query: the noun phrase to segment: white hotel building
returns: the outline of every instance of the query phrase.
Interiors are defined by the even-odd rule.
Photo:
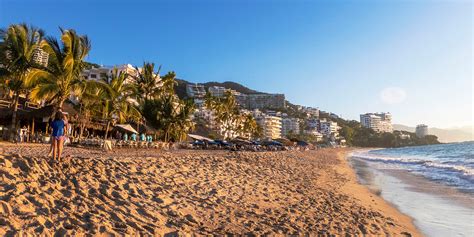
[[[337,138],[339,135],[339,131],[338,133],[339,127],[337,123],[338,122],[328,121],[324,120],[326,119],[321,119],[320,122],[320,132],[324,135],[328,137],[330,137],[332,136]]]
[[[284,117],[281,121],[282,125],[281,134],[283,136],[287,136],[290,132],[294,134],[299,134],[300,132],[300,122],[298,118]]]
[[[119,73],[126,73],[131,76],[125,81],[128,83],[132,82],[133,78],[131,77],[138,75],[138,73],[137,69],[130,64],[123,64],[125,65],[108,66],[104,66],[97,68],[93,68],[87,69],[82,72],[82,76],[86,79],[91,80],[97,80],[105,76],[109,77],[112,73],[115,68]],[[138,68],[139,71],[142,68]],[[159,74],[158,77],[156,78],[159,78]]]
[[[41,47],[36,47],[33,51],[32,57],[32,61],[36,63],[45,67],[48,66],[49,56],[49,54],[45,51],[40,48]]]
[[[263,134],[266,139],[274,139],[281,138],[282,121],[281,117],[273,116],[263,113],[262,112],[258,110],[254,110],[253,112],[253,116],[256,120],[260,127],[261,126],[263,130]]]
[[[423,138],[428,135],[429,135],[429,133],[428,126],[424,124],[420,124],[416,126],[416,136],[419,138]]]
[[[370,128],[377,132],[384,133],[382,132],[387,132],[391,133],[393,132],[392,119],[392,115],[389,113],[368,113],[364,114],[360,114],[360,121],[362,126],[368,128]]]

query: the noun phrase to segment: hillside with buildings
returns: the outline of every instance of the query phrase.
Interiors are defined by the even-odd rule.
[[[395,147],[438,143],[437,138],[427,133],[427,126],[424,131],[417,134],[405,131],[394,131],[392,124],[392,115],[388,113],[371,113],[361,114],[360,121],[348,121],[330,112],[321,111],[317,108],[307,107],[293,104],[285,99],[284,94],[274,94],[257,92],[237,83],[226,82],[221,84],[211,83],[196,84],[187,82],[185,98],[193,99],[197,107],[196,117],[198,121],[203,121],[214,134],[223,134],[215,122],[214,113],[205,107],[206,96],[223,98],[227,92],[233,95],[242,113],[252,115],[262,129],[262,139],[280,139],[301,140],[316,144],[333,145],[352,145],[366,147]],[[232,84],[232,88],[224,86]]]
[[[220,136],[227,139],[223,131],[219,131],[219,124],[215,122],[215,114],[205,106],[206,96],[210,96],[218,98],[223,98],[227,92],[233,95],[242,113],[252,115],[262,130],[261,139],[280,139],[301,140],[316,144],[327,145],[350,145],[366,147],[396,147],[439,143],[436,136],[430,135],[427,127],[420,126],[418,132],[412,131],[395,131],[392,122],[392,115],[388,113],[366,113],[360,115],[360,121],[354,121],[346,120],[331,112],[321,111],[317,108],[296,105],[286,100],[284,94],[273,94],[256,91],[235,82],[227,82],[193,83],[180,79],[177,90],[181,98],[193,99],[197,107],[195,117],[202,135]],[[238,132],[233,135],[238,136]]]
[[[360,122],[346,120],[330,112],[321,111],[316,107],[308,107],[297,105],[287,101],[284,94],[266,93],[254,90],[235,82],[221,82],[194,83],[177,78],[174,91],[180,99],[194,101],[195,108],[191,119],[196,124],[194,132],[204,136],[223,139],[231,139],[242,137],[265,140],[283,140],[304,141],[315,144],[332,146],[339,145],[350,145],[366,147],[393,147],[437,143],[436,137],[429,135],[427,127],[421,136],[407,131],[394,131],[392,124],[392,115],[388,113],[368,113],[360,115]],[[81,76],[86,80],[100,80],[110,77],[115,71],[129,75],[123,83],[132,83],[145,69],[128,64],[109,66],[103,66],[88,62]],[[210,98],[215,98],[214,102],[225,101],[229,102],[232,108],[227,108],[227,112],[212,110],[207,104]],[[247,118],[251,118],[257,123],[260,133],[251,135],[246,133],[242,123]],[[35,57],[39,63],[47,64],[48,58],[44,52],[38,51]],[[67,100],[74,106],[79,104],[78,98],[73,95]],[[159,85],[163,83],[159,72],[153,75]],[[29,110],[42,106],[39,104]]]

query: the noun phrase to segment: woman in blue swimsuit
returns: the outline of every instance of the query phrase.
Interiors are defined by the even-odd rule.
[[[52,134],[53,152],[53,160],[55,160],[60,161],[64,143],[66,130],[66,123],[64,120],[64,116],[62,112],[58,111],[55,115],[55,119],[51,122],[51,126],[53,130]]]

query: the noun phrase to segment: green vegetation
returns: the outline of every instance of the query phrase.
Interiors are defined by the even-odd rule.
[[[105,138],[107,138],[109,129],[111,123],[124,123],[128,121],[140,122],[140,112],[134,104],[132,95],[135,87],[134,84],[127,84],[126,81],[128,77],[128,74],[124,72],[120,72],[116,69],[114,69],[110,77],[104,76],[98,82],[102,84],[90,88],[95,92],[97,88],[101,88],[100,92],[97,95],[98,100],[101,110],[101,117],[107,122]]]
[[[186,138],[186,134],[195,126],[190,117],[194,111],[194,106],[192,102],[179,99],[176,95],[175,88],[177,84],[175,72],[169,72],[160,79],[159,73],[161,66],[156,72],[154,63],[145,62],[140,70],[136,67],[137,75],[131,75],[114,69],[110,75],[103,75],[97,80],[86,80],[82,74],[84,70],[99,67],[99,65],[84,61],[91,48],[91,44],[87,36],[78,34],[72,29],[65,30],[61,29],[61,41],[51,37],[43,38],[43,32],[36,28],[22,24],[12,25],[5,29],[0,30],[0,86],[13,95],[11,108],[13,113],[12,120],[11,139],[16,126],[19,95],[27,95],[30,100],[44,102],[48,105],[53,105],[56,110],[62,109],[65,102],[72,98],[76,100],[80,115],[78,121],[80,129],[80,136],[82,136],[85,125],[92,121],[106,124],[106,138],[111,125],[115,123],[134,123],[139,125],[145,122],[153,127],[164,141],[181,141]],[[35,64],[34,53],[38,48],[49,54],[48,66]]]
[[[73,94],[79,97],[86,88],[89,81],[85,80],[81,75],[85,67],[84,60],[90,51],[91,45],[87,37],[79,35],[73,30],[65,30],[61,29],[61,43],[56,39],[48,36],[43,43],[41,48],[49,54],[49,61],[47,67],[41,67],[32,69],[28,74],[27,84],[33,87],[30,92],[30,99],[34,101],[40,101],[45,100],[55,105],[56,109],[62,108],[64,102]]]
[[[0,56],[0,64],[2,65],[0,68],[0,83],[2,86],[13,94],[12,99],[12,103],[10,107],[12,111],[12,116],[9,140],[13,140],[17,117],[19,98],[21,94],[27,93],[30,88],[26,84],[27,78],[31,69],[37,66],[32,60],[35,49],[44,45],[43,31],[37,28],[23,24],[12,25],[5,29],[0,29]]]
[[[138,84],[137,97],[144,94],[144,99],[139,99],[141,105],[140,107],[141,113],[146,121],[153,127],[161,131],[161,138],[165,141],[181,141],[185,139],[188,132],[193,129],[195,125],[191,118],[195,108],[192,101],[179,99],[174,90],[176,83],[176,74],[173,72],[169,72],[159,80],[156,79],[159,72],[154,72],[154,64],[150,64],[144,63],[144,69],[136,78],[136,84]]]
[[[249,114],[247,115],[240,112],[239,108],[234,96],[230,91],[226,91],[224,97],[220,98],[214,97],[207,93],[205,100],[205,106],[209,109],[215,113],[216,121],[219,125],[221,129],[222,133],[221,135],[225,138],[233,137],[238,136],[242,136],[248,138],[256,138],[261,136],[262,130],[257,124],[254,118]]]
[[[192,130],[194,127],[194,123],[191,119],[191,116],[194,111],[194,104],[190,101],[185,101],[181,100],[176,96],[172,95],[148,100],[146,100],[142,106],[141,110],[144,117],[149,123],[152,126],[162,131],[161,136],[164,141],[181,141],[185,139],[188,131]]]

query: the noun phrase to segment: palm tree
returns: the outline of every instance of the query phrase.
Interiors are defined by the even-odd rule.
[[[242,130],[239,128],[241,125],[241,117],[236,100],[234,96],[230,91],[226,91],[223,98],[218,98],[214,97],[209,94],[206,95],[205,104],[206,107],[214,112],[216,120],[220,127],[220,132],[225,138],[234,137]]]
[[[188,132],[194,129],[195,123],[192,121],[191,116],[194,113],[195,107],[193,102],[189,100],[183,101],[178,99],[178,104],[176,112],[168,124],[166,124],[165,131],[165,140],[169,140],[170,138],[174,141],[183,141],[186,137]]]
[[[159,67],[157,72],[155,72],[155,64],[153,63],[144,62],[142,69],[136,67],[137,75],[133,76],[136,86],[135,94],[137,99],[142,98],[144,100],[148,99],[152,99],[158,95],[159,91],[159,85],[160,77],[159,73],[161,69],[161,66]]]
[[[256,121],[252,115],[250,114],[245,114],[247,115],[242,115],[241,121],[241,132],[244,136],[245,137],[250,139],[250,138],[258,136],[258,125]]]
[[[102,118],[107,120],[107,124],[105,138],[107,138],[108,132],[110,127],[110,123],[114,120],[120,123],[124,123],[128,120],[133,120],[137,121],[141,116],[137,106],[135,106],[135,101],[131,99],[130,95],[132,95],[135,88],[133,84],[127,83],[125,82],[129,76],[126,72],[120,72],[119,73],[117,69],[113,69],[112,73],[110,78],[104,76],[101,80],[103,87],[103,91],[99,97],[103,102],[102,114]]]
[[[186,138],[187,133],[194,128],[194,123],[191,119],[191,115],[193,114],[195,109],[193,101],[184,101],[178,98],[175,93],[176,75],[174,72],[169,72],[159,81],[159,86],[156,91],[154,91],[153,95],[143,101],[142,106],[142,113],[145,119],[154,127],[162,131],[164,141],[181,141]]]
[[[161,78],[160,87],[160,95],[170,95],[174,94],[174,89],[177,84],[178,84],[176,80],[176,73],[173,71],[171,71]]]
[[[80,132],[79,137],[83,138],[82,137],[84,129],[87,123],[89,123],[93,117],[100,117],[102,114],[102,100],[101,95],[103,92],[103,88],[99,87],[90,87],[86,88],[82,94],[79,100],[79,116]]]
[[[164,141],[167,142],[171,140],[176,141],[182,141],[186,136],[188,132],[194,128],[194,123],[191,119],[191,116],[194,111],[194,104],[190,101],[182,101],[174,95],[167,95],[169,96],[164,96],[150,100],[145,100],[142,109],[142,113],[146,120],[154,127],[162,131]]]
[[[81,95],[89,81],[85,80],[81,74],[87,64],[84,61],[91,48],[90,42],[87,36],[83,35],[79,35],[72,29],[66,30],[60,29],[62,34],[60,44],[57,39],[50,37],[45,38],[47,43],[43,48],[49,55],[49,64],[47,68],[37,69],[32,70],[28,78],[28,85],[34,85],[30,95],[33,100],[46,100],[50,103],[55,105],[56,110],[61,109],[65,101],[73,94],[77,96]]]
[[[35,51],[43,42],[43,31],[37,28],[24,24],[10,25],[7,29],[0,29],[0,80],[1,84],[13,94],[13,99],[10,107],[12,111],[12,117],[10,131],[10,140],[13,140],[15,129],[20,94],[27,92],[27,87],[25,83],[27,77],[33,67],[37,66],[33,59]]]

